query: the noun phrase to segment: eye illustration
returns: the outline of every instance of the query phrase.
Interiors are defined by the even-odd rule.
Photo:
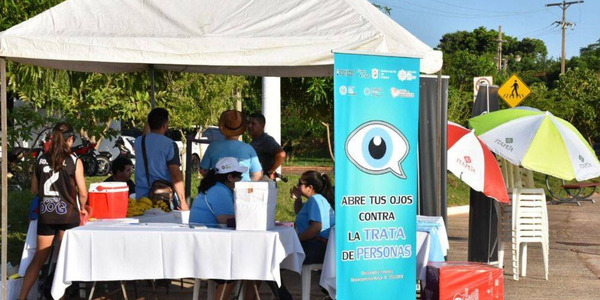
[[[406,179],[406,176],[402,168],[401,164],[408,154],[409,146],[407,140],[401,132],[395,127],[387,122],[379,121],[371,121],[361,125],[350,134],[346,142],[346,153],[351,162],[363,172],[376,175],[391,172],[399,178]]]

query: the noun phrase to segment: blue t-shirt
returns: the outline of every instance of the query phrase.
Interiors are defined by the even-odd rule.
[[[218,182],[206,191],[206,194],[200,193],[195,199],[191,209],[189,221],[193,223],[214,224],[219,224],[215,216],[222,215],[234,215],[233,193],[225,184]],[[207,201],[210,206],[210,209],[207,205]]]
[[[235,140],[223,140],[219,141],[213,141],[206,150],[200,164],[201,168],[207,170],[211,168],[215,168],[216,163],[220,158],[227,157],[234,157],[238,159],[240,165],[248,167],[248,171],[242,174],[242,181],[251,181],[250,173],[258,172],[262,170],[258,157],[254,149],[248,144]]]
[[[334,211],[328,201],[321,194],[316,194],[311,197],[308,200],[303,206],[299,213],[297,214],[295,222],[296,229],[299,235],[308,229],[310,225],[310,221],[320,222],[322,226],[319,236],[326,238],[329,238],[329,229],[335,225]]]
[[[142,136],[136,138],[134,145],[136,156],[135,179],[136,187],[135,185],[136,197],[137,199],[148,196],[151,183],[159,179],[161,179],[172,182],[171,174],[169,169],[169,165],[181,166],[178,148],[174,141],[164,135],[153,133],[145,134],[146,153],[148,161],[149,175],[150,183],[147,179],[142,148]]]

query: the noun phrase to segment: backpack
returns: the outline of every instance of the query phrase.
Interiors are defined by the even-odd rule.
[[[149,196],[152,202],[163,201],[166,203],[170,210],[179,209],[180,205],[176,195],[174,187],[172,183],[166,180],[160,179],[156,180],[150,185],[150,179],[148,171],[148,165],[146,152],[145,141],[146,136],[142,136],[142,148],[146,178],[150,186]]]

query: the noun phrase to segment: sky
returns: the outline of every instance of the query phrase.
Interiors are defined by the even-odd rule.
[[[431,47],[436,47],[443,34],[463,30],[470,31],[481,26],[496,30],[501,26],[504,33],[520,40],[526,37],[540,39],[544,41],[548,50],[548,57],[561,58],[561,41],[562,37],[560,26],[551,24],[562,19],[562,9],[558,6],[546,8],[544,4],[562,2],[562,0],[504,0],[498,1],[482,0],[371,0],[371,2],[392,8],[391,17],[414,35]],[[566,57],[578,56],[580,48],[596,42],[600,39],[600,0],[586,0],[582,3],[571,5],[566,12],[566,20],[575,24],[573,29],[566,29]]]

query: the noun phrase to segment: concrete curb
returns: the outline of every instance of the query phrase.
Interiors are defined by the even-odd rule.
[[[456,206],[448,207],[447,210],[447,214],[448,216],[455,215],[465,214],[469,213],[469,205],[465,205],[461,206]]]

